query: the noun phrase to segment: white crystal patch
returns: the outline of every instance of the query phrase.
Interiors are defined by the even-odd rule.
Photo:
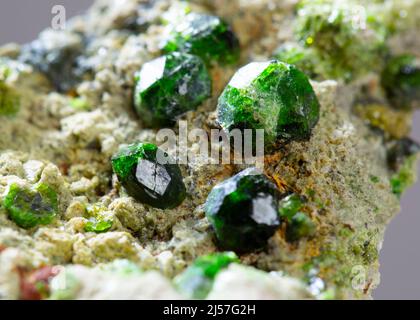
[[[267,62],[253,62],[239,69],[235,74],[228,84],[231,86],[239,89],[244,88],[250,85],[254,79],[255,79],[271,64],[271,60]]]
[[[144,64],[141,70],[139,75],[140,81],[139,85],[140,87],[140,91],[143,91],[150,87],[150,86],[163,76],[164,71],[166,62],[166,57],[161,57],[154,60]]]

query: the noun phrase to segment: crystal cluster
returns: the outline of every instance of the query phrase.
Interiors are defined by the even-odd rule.
[[[238,257],[232,252],[225,252],[223,253],[216,253],[203,256],[196,259],[193,264],[186,269],[183,273],[176,277],[174,281],[177,288],[187,296],[194,299],[204,299],[212,288],[214,279],[218,273],[232,263],[238,263],[239,261]]]

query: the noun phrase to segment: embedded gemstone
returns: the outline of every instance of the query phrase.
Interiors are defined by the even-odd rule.
[[[235,253],[231,252],[224,252],[222,253],[214,253],[197,258],[192,265],[188,267],[185,271],[174,279],[175,285],[179,291],[193,299],[204,299],[212,288],[214,279],[218,273],[232,263],[239,263],[239,260]]]
[[[224,130],[229,131],[235,128],[244,129],[264,129],[266,146],[274,145],[278,140],[302,140],[309,139],[313,128],[318,123],[320,106],[312,87],[306,75],[294,66],[275,60],[265,62],[253,62],[240,69],[233,77],[219,98],[217,111],[218,121]]]
[[[238,61],[240,52],[239,41],[229,25],[219,17],[205,14],[189,13],[185,18],[174,30],[164,48],[165,52],[180,51],[184,51],[199,56],[207,63],[212,61],[216,61],[225,64],[231,64]]]
[[[196,108],[211,95],[211,79],[204,63],[199,57],[185,53],[173,52],[144,64],[136,76],[136,85],[134,95],[134,103],[135,109],[139,117],[146,126],[155,127],[173,125],[176,119],[183,114]]]
[[[381,83],[389,100],[395,108],[404,109],[420,108],[420,64],[416,60],[415,56],[411,55],[402,55],[393,58],[388,62],[382,74]]]
[[[176,207],[182,203],[186,196],[186,190],[181,172],[179,166],[170,161],[166,153],[159,149],[156,145],[148,143],[138,143],[124,147],[116,154],[111,159],[113,169],[117,176],[121,184],[126,190],[128,194],[140,202],[154,207],[163,209]]]
[[[11,184],[7,193],[3,201],[3,205],[6,209],[10,218],[20,227],[27,229],[40,225],[46,225],[52,222],[58,212],[58,198],[56,192],[48,186],[42,183],[35,185],[32,189],[20,187],[16,183]]]
[[[278,202],[280,198],[280,193],[276,187],[265,175],[260,173],[254,168],[249,168],[215,186],[210,193],[205,204],[205,209],[206,215],[213,227],[219,246],[225,249],[240,252],[244,252],[262,248],[266,245],[267,241],[274,233],[280,225],[280,219],[278,211]]]

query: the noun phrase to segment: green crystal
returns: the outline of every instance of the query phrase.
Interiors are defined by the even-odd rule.
[[[414,55],[402,55],[393,58],[388,62],[382,74],[381,83],[389,100],[395,108],[404,109],[420,108],[420,66],[416,61]]]
[[[31,189],[23,188],[14,183],[11,184],[8,192],[3,201],[3,205],[7,210],[10,217],[15,223],[21,227],[26,229],[34,227],[38,225],[46,225],[52,222],[58,212],[58,198],[56,192],[48,186],[42,183],[37,184]]]
[[[175,286],[188,297],[194,299],[205,299],[212,287],[214,279],[218,273],[232,263],[239,263],[239,260],[235,253],[231,252],[226,252],[222,253],[216,253],[203,256],[196,259],[192,265],[188,267],[185,271],[174,279]]]
[[[231,64],[238,61],[240,52],[239,41],[229,25],[218,17],[204,14],[191,13],[186,16],[184,21],[177,26],[163,49],[167,52],[178,51],[184,51],[199,56],[206,62],[216,61],[225,64]]]
[[[302,206],[302,202],[301,198],[297,195],[295,194],[291,194],[281,200],[279,206],[279,212],[281,217],[286,219],[289,220],[299,211]]]
[[[362,7],[359,1],[325,0],[305,0],[300,2],[298,11],[296,27],[296,36],[304,46],[313,49],[318,58],[318,64],[322,64],[322,69],[321,79],[337,79],[342,78],[349,81],[377,68],[381,67],[387,31],[380,20],[380,16],[366,6]]]
[[[88,207],[86,211],[87,211],[88,221],[83,229],[87,232],[103,233],[109,231],[113,225],[113,221],[112,217],[106,214],[106,208],[99,205],[93,205]]]
[[[286,231],[286,237],[287,241],[295,241],[300,239],[300,238],[313,236],[317,228],[315,224],[308,216],[301,212],[298,212],[291,218],[287,226]]]
[[[182,203],[186,196],[186,191],[179,165],[170,163],[169,158],[167,163],[160,163],[158,153],[165,154],[162,150],[158,149],[156,145],[148,143],[136,143],[123,148],[116,154],[111,159],[113,169],[122,185],[130,196],[143,203],[150,205],[154,207],[163,209],[176,207]]]
[[[246,129],[264,129],[266,146],[276,143],[278,139],[287,139],[300,140],[309,138],[313,127],[318,123],[320,105],[306,75],[293,66],[276,60],[266,62],[253,62],[240,69],[231,80],[220,97],[218,104],[218,121],[225,130],[229,131],[235,128]]]
[[[20,98],[18,94],[12,89],[14,88],[9,87],[4,81],[0,80],[0,116],[8,116],[16,114],[18,112],[20,105]]]
[[[156,127],[173,125],[177,118],[188,111],[194,110],[211,95],[211,79],[204,63],[199,57],[185,53],[173,52],[144,64],[142,68],[136,76],[136,85],[134,95],[134,101],[135,109],[139,117],[146,126]]]
[[[219,246],[225,249],[240,252],[244,252],[265,247],[268,240],[280,226],[280,218],[278,212],[278,202],[280,197],[279,192],[274,184],[263,174],[258,173],[255,168],[251,168],[245,170],[234,176],[215,186],[210,193],[205,204],[205,209],[206,215],[213,227]]]

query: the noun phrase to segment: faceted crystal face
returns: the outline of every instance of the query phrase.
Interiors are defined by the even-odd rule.
[[[12,184],[4,200],[3,205],[7,210],[10,217],[15,223],[21,227],[26,229],[34,227],[38,225],[45,225],[51,223],[58,211],[58,200],[56,192],[46,185],[44,184],[38,184],[32,189],[26,189],[21,187],[16,184]]]
[[[169,40],[163,49],[167,52],[176,51],[185,51],[201,57],[207,63],[214,61],[227,64],[235,63],[239,58],[239,41],[229,25],[219,18],[215,16],[193,13],[189,13],[181,24],[176,27]]]
[[[244,252],[256,249],[263,248],[266,244],[269,237],[271,237],[280,225],[280,220],[278,210],[278,203],[280,195],[276,187],[265,175],[255,173],[253,169],[247,169],[214,187],[209,195],[205,205],[206,214],[214,229],[218,243],[222,248],[239,252]]]
[[[171,179],[168,173],[163,166],[160,166],[156,163],[152,161],[146,160],[139,160],[136,169],[136,177],[138,181],[142,184],[149,190],[159,195],[164,195],[170,183]],[[153,172],[153,175],[145,175],[144,172]]]
[[[184,53],[174,52],[145,64],[139,72],[137,76],[134,98],[135,109],[139,117],[146,126],[157,127],[172,125],[177,118],[188,111],[196,109],[203,101],[210,97],[211,93],[211,79],[204,63],[199,57]]]
[[[274,60],[269,62],[254,62],[240,69],[234,76],[225,89],[219,99],[218,106],[218,121],[225,130],[231,130],[235,128],[246,129],[264,129],[266,146],[274,145],[278,140],[297,140],[308,139],[319,118],[319,103],[307,77],[294,66]]]
[[[186,191],[181,172],[177,164],[160,164],[157,160],[156,156],[158,149],[155,145],[146,143],[139,143],[130,145],[120,150],[117,154],[112,157],[112,167],[122,185],[126,190],[128,194],[140,202],[162,209],[169,208],[173,208],[181,204],[186,195]]]

